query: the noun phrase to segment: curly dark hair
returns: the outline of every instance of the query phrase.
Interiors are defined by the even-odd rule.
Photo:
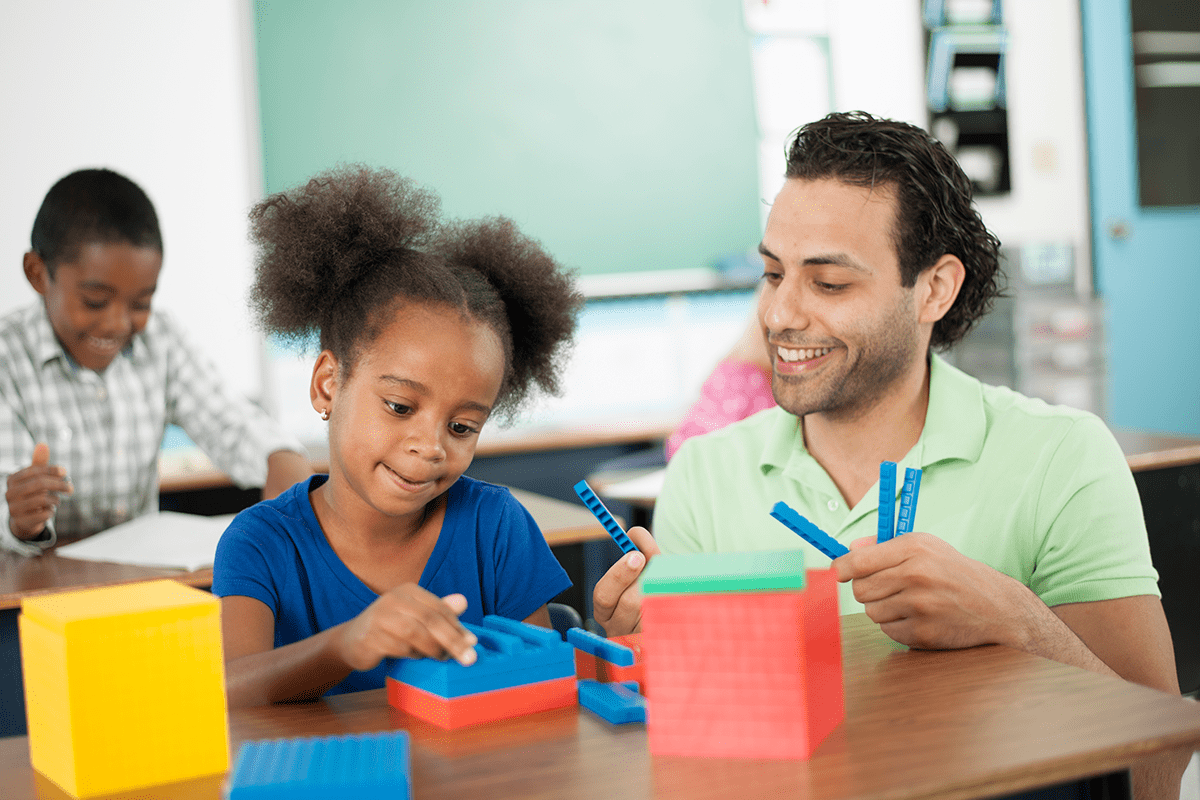
[[[264,330],[304,346],[319,337],[320,346],[336,355],[345,379],[362,353],[379,335],[393,310],[406,303],[444,305],[488,326],[500,338],[505,354],[505,370],[494,412],[510,419],[534,385],[549,393],[557,393],[560,366],[574,332],[576,316],[584,298],[575,291],[572,279],[535,240],[521,234],[511,220],[499,217],[468,222],[442,223],[438,196],[390,170],[351,165],[320,173],[303,186],[267,197],[251,210],[251,237],[258,249],[255,278],[249,300]]]
[[[798,129],[788,143],[786,177],[813,180],[832,178],[856,186],[871,188],[878,186],[890,187],[896,195],[897,223],[892,235],[898,255],[902,285],[912,288],[919,273],[936,263],[945,253],[957,256],[965,267],[965,280],[951,309],[934,325],[930,345],[944,350],[963,338],[975,323],[990,310],[996,297],[1001,296],[1004,276],[999,263],[999,240],[986,228],[972,203],[971,182],[945,147],[925,131],[911,124],[875,117],[865,112],[833,113]]]
[[[79,170],[62,178],[51,187],[40,206],[31,231],[31,249],[40,256],[52,279],[58,264],[75,260],[84,245],[127,243],[134,246],[152,248],[162,254],[163,246],[159,222],[153,205],[143,190],[130,179],[109,169],[97,168]]]

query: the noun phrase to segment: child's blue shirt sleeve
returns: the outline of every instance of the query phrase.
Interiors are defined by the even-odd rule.
[[[355,617],[379,597],[336,557],[313,513],[309,493],[327,479],[320,474],[293,487],[273,500],[261,502],[238,515],[220,540],[214,565],[213,594],[221,597],[236,595],[255,598],[269,607],[275,616],[275,647],[296,642]],[[439,597],[458,592],[467,598],[467,610],[459,617],[465,622],[480,623],[488,613],[522,621],[571,585],[533,518],[507,489],[464,477],[451,487],[441,533],[418,584]],[[352,673],[332,693],[382,687],[382,668],[364,673]]]

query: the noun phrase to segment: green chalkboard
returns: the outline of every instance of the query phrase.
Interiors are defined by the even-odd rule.
[[[760,237],[757,142],[748,36],[737,0],[346,0],[315,2],[255,0],[255,20],[266,191],[284,190],[337,163],[359,162],[390,167],[439,192],[449,216],[507,215],[567,265],[585,274],[710,266],[717,257],[754,247]]]

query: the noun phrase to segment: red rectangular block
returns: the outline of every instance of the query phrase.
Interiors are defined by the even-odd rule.
[[[670,703],[654,700],[652,716],[656,724],[679,725],[721,723],[728,725],[775,725],[795,728],[798,733],[807,730],[804,703],[740,703],[737,698],[727,698],[724,702],[712,703]]]
[[[790,738],[773,733],[763,736],[752,736],[725,731],[681,732],[661,732],[657,734],[655,755],[670,756],[737,758],[806,759],[811,755],[807,740]]]
[[[723,676],[719,678],[709,675],[700,680],[661,682],[656,684],[652,695],[647,696],[656,703],[701,703],[718,704],[731,701],[753,704],[773,703],[803,708],[807,698],[806,688],[801,680],[795,676],[782,677],[763,682],[758,676]]]
[[[532,683],[515,687],[449,698],[444,698],[410,685],[401,683],[389,677],[386,681],[388,703],[394,707],[445,729],[451,729],[574,705],[578,702],[576,678],[568,677]]]
[[[646,695],[646,688],[640,632],[621,636],[611,637],[610,641],[629,647],[633,651],[635,662],[632,666],[618,666],[578,649],[575,650],[576,677],[580,679],[590,679],[606,683],[621,683],[631,681],[637,681],[641,694]]]
[[[577,679],[583,679],[600,680],[598,677],[598,665],[604,663],[593,655],[577,648],[575,651],[575,670]]]
[[[619,683],[630,681],[638,681],[641,694],[646,695],[647,689],[640,633],[633,633],[620,636],[610,637],[612,641],[630,648],[634,652],[635,664],[624,667],[605,662],[603,666],[601,681]]]
[[[649,595],[645,598],[652,601],[656,627],[665,637],[721,641],[729,639],[759,640],[784,632],[792,626],[802,611],[806,589],[801,591],[760,592],[743,594],[725,593],[682,595]],[[643,632],[647,602],[643,600]]]
[[[837,584],[831,570],[809,570],[805,590],[740,594],[648,595],[643,599],[643,640],[647,681],[654,687],[650,692],[647,723],[650,751],[657,754],[739,757],[808,758],[816,747],[844,718],[840,631],[837,603]]]

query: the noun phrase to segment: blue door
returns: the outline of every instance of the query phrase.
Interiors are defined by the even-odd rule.
[[[1200,3],[1189,0],[1082,0],[1094,259],[1097,287],[1107,308],[1109,385],[1107,415],[1112,425],[1200,436]]]

